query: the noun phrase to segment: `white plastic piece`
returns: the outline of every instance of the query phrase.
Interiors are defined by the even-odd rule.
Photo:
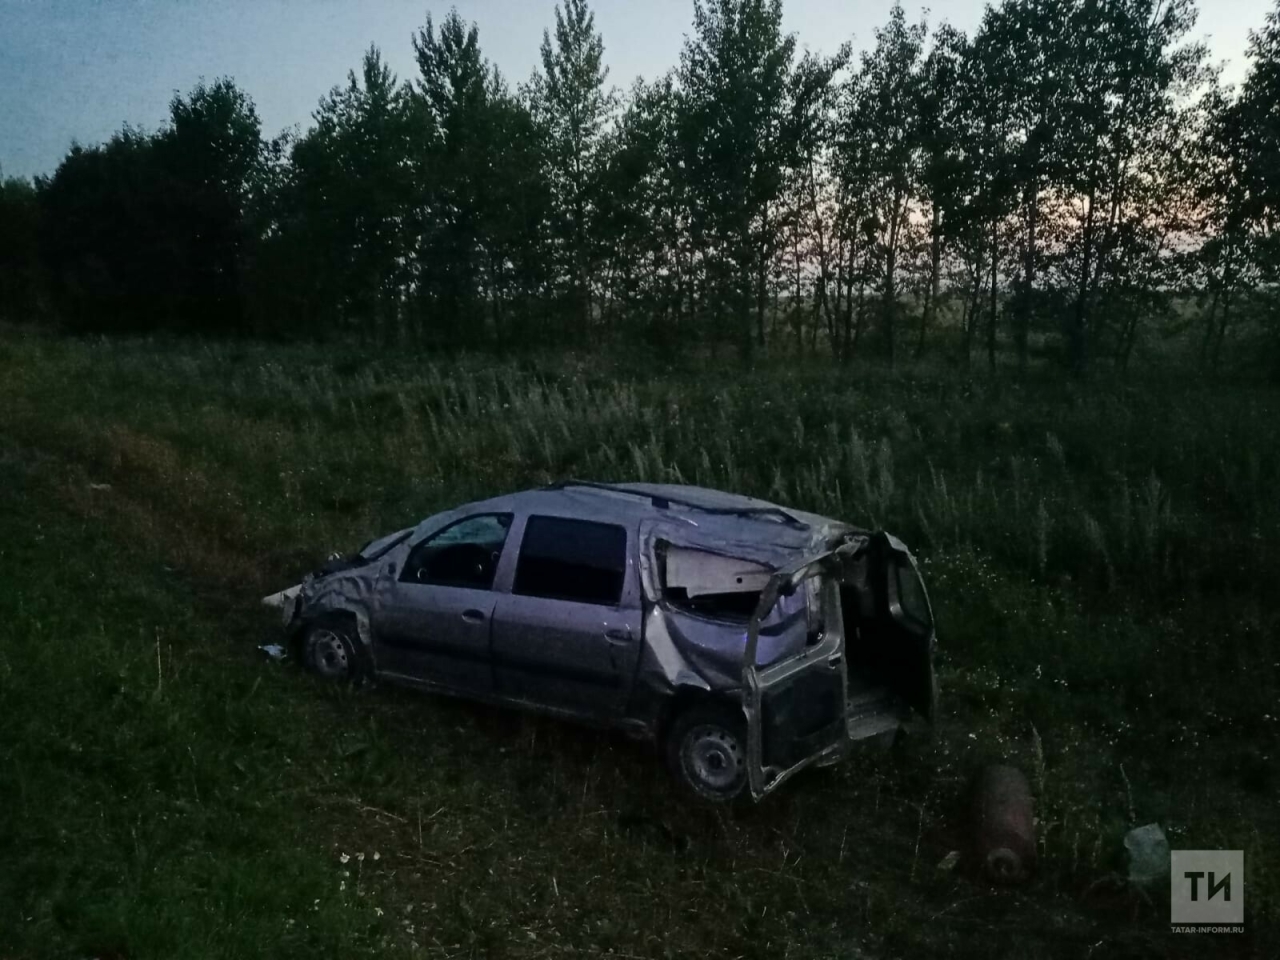
[[[761,592],[772,574],[768,567],[745,560],[702,551],[670,546],[666,554],[666,585],[669,589],[684,588],[689,598],[712,594]]]
[[[301,588],[301,584],[297,584],[279,592],[262,598],[263,605],[276,609],[282,609],[296,598]]]
[[[1124,836],[1124,843],[1129,859],[1129,879],[1133,884],[1144,885],[1158,881],[1168,876],[1170,868],[1170,849],[1167,838],[1158,824],[1151,823],[1131,830]]]

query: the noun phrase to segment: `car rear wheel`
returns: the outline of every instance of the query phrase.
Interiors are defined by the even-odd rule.
[[[698,796],[714,802],[728,803],[742,796],[747,784],[746,751],[747,741],[744,719],[727,706],[702,704],[687,709],[676,718],[668,732],[666,746],[668,764],[675,777]]]
[[[311,672],[326,679],[340,682],[355,683],[361,679],[362,671],[353,635],[354,629],[349,623],[332,619],[322,619],[307,627],[302,640],[301,648],[303,665]]]

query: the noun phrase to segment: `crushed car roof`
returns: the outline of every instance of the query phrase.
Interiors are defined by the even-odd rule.
[[[735,552],[776,565],[800,551],[807,551],[837,535],[859,532],[856,528],[837,520],[750,497],[692,485],[648,483],[609,484],[570,480],[544,487],[517,492],[465,505],[455,512],[483,510],[532,512],[628,525],[646,524],[653,536],[688,546],[704,546],[709,549],[735,548]]]

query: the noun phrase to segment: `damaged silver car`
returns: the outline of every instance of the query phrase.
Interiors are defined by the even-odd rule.
[[[461,506],[369,544],[352,557],[337,559],[266,602],[280,604],[287,632],[303,665],[321,676],[348,681],[365,677],[617,727],[657,742],[675,776],[704,798],[723,801],[747,794],[759,800],[806,766],[836,762],[850,742],[895,729],[914,711],[929,720],[936,703],[934,617],[916,565],[907,547],[894,537],[743,496],[690,486],[569,481]]]

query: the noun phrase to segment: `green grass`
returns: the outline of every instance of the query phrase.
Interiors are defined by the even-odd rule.
[[[1280,637],[1280,393],[1259,387],[1155,380],[1084,384],[789,362],[746,371],[626,358],[426,358],[337,348],[50,339],[0,332],[0,892],[0,955],[144,957],[298,955],[514,956],[1147,956],[1260,953],[1278,935]],[[921,554],[941,627],[942,718],[886,752],[867,746],[841,767],[804,776],[755,809],[727,813],[684,802],[647,748],[609,734],[380,687],[351,693],[329,689],[256,651],[274,632],[256,597],[289,584],[321,557],[461,501],[568,476],[687,481],[749,492],[897,532]],[[1121,885],[1125,829],[1160,821],[1176,848],[1245,848],[1249,931],[1244,937],[1173,937],[1162,890],[1148,898]],[[1041,872],[1027,888],[1000,892],[936,865],[963,843],[963,790],[970,773],[988,759],[1012,759],[1030,774],[1040,816]]]

